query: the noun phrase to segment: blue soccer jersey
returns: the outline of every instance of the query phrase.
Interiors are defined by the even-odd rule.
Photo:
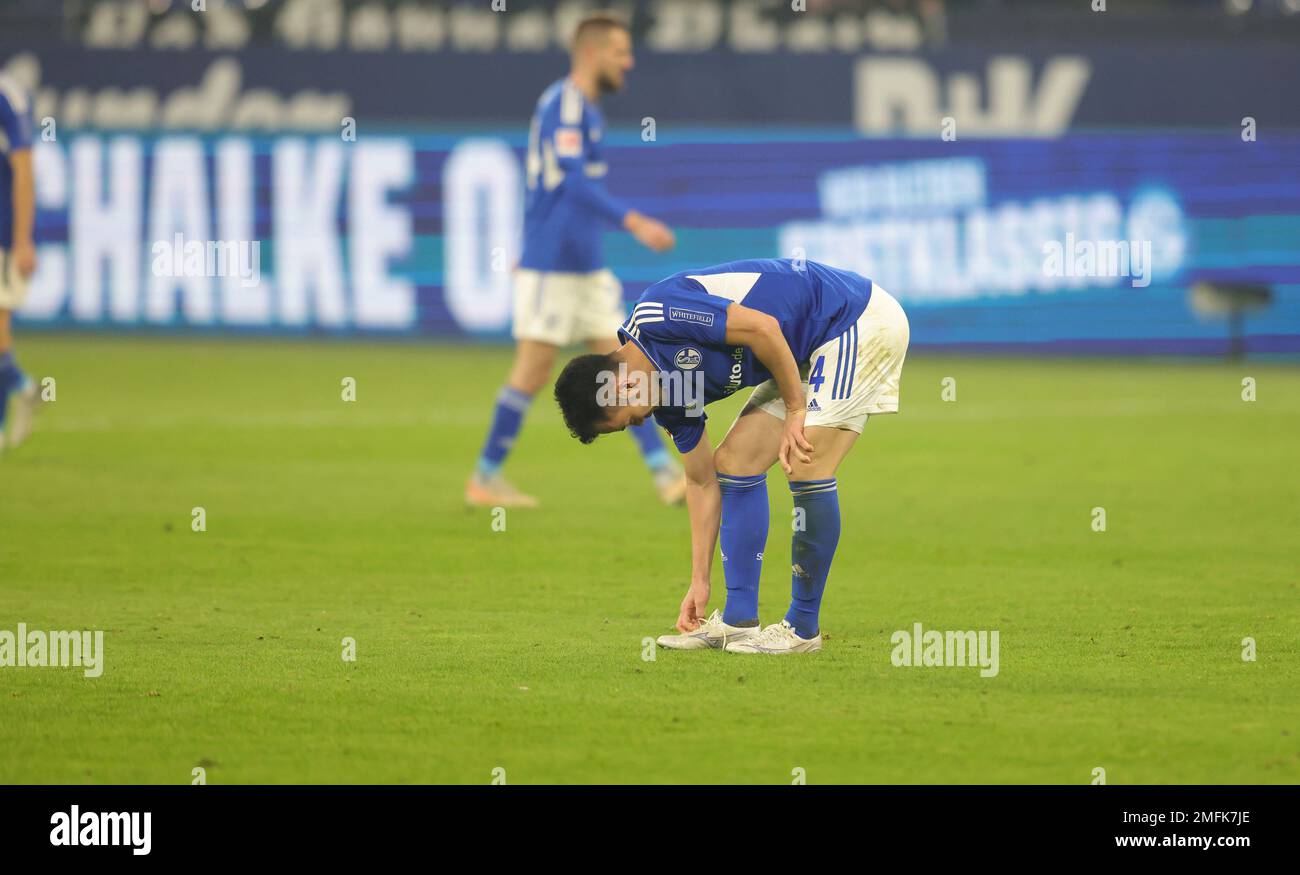
[[[798,267],[791,259],[738,261],[675,274],[647,288],[634,305],[631,316],[618,331],[619,341],[635,343],[663,376],[679,372],[682,383],[697,379],[694,375],[703,371],[703,404],[728,397],[741,388],[758,385],[773,376],[748,348],[726,343],[727,307],[734,302],[775,317],[797,363],[805,366],[814,350],[845,332],[866,310],[872,287],[871,281],[857,274],[805,260]],[[653,417],[672,435],[675,445],[683,454],[694,448],[703,434],[706,417],[701,409],[688,409],[684,403],[657,406]]]
[[[13,177],[10,159],[13,152],[31,148],[33,140],[33,119],[31,102],[27,94],[10,78],[0,74],[0,248],[7,249],[12,246],[13,226]]]
[[[604,268],[602,233],[607,226],[620,226],[629,209],[608,193],[603,180],[608,171],[601,154],[603,119],[598,107],[588,101],[572,81],[566,78],[553,83],[540,97],[531,121],[526,166],[526,197],[524,221],[524,243],[520,266],[537,271],[587,273]]]

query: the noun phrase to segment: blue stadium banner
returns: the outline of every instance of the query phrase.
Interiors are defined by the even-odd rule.
[[[1257,349],[1289,350],[1300,346],[1300,135],[1245,141],[1234,133],[1074,135],[1054,140],[878,140],[769,131],[749,136],[700,132],[646,143],[634,131],[609,135],[610,189],[679,229],[679,246],[668,256],[651,255],[611,228],[605,249],[629,297],[672,271],[745,257],[811,258],[862,272],[895,294],[911,313],[914,344],[1020,344],[1141,351],[1212,349],[1225,329],[1189,304],[1189,287],[1199,281],[1258,283],[1274,289],[1274,302],[1246,322]],[[511,270],[518,256],[523,177],[523,136],[510,130],[466,137],[410,131],[344,138],[303,136],[81,134],[38,143],[39,269],[22,319],[30,326],[88,326],[93,328],[494,337],[508,330]]]

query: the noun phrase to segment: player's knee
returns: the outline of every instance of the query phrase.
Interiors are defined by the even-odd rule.
[[[756,460],[749,458],[725,443],[714,451],[714,467],[716,471],[737,476],[753,476],[765,472],[770,465],[762,465]]]
[[[809,462],[802,461],[797,456],[796,451],[792,450],[789,457],[791,470],[787,480],[794,482],[813,480],[820,480],[835,477],[841,455],[834,446],[820,445],[814,441],[814,451]]]
[[[792,451],[790,458],[791,472],[788,476],[788,480],[792,482],[827,479],[835,477],[838,464],[825,460],[818,460],[815,453],[813,462],[803,462],[797,459]]]

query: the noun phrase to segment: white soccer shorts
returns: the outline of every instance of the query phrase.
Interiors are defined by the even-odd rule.
[[[902,308],[894,297],[874,284],[868,306],[854,325],[837,337],[817,348],[801,369],[806,401],[805,425],[841,428],[861,433],[870,414],[898,413],[901,373],[910,337],[908,320]],[[745,413],[756,407],[784,420],[785,404],[774,379],[756,386],[746,405]]]
[[[514,274],[513,337],[517,340],[532,340],[563,347],[578,342],[602,339],[614,342],[617,330],[626,317],[621,284],[609,269],[585,273],[544,272],[520,268]]]
[[[0,310],[19,311],[26,300],[28,284],[27,279],[20,274],[12,251],[0,248]]]

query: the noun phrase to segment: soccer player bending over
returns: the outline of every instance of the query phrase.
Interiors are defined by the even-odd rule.
[[[681,634],[659,637],[659,645],[674,649],[723,648],[729,652],[785,654],[820,650],[819,610],[841,528],[835,473],[872,414],[897,413],[901,372],[909,340],[909,323],[897,300],[866,278],[817,263],[784,259],[739,261],[671,276],[647,288],[617,335],[622,344],[615,352],[580,356],[567,364],[556,383],[555,395],[571,433],[586,444],[601,434],[638,426],[651,417],[670,434],[683,457],[691,531],[692,574],[676,625]],[[783,621],[759,630],[758,587],[769,522],[766,473],[778,459],[787,475],[796,510],[792,552],[792,601]],[[716,452],[707,439],[703,406],[749,386],[757,386]],[[726,591],[725,607],[705,618],[713,553],[720,536]]]
[[[512,449],[533,396],[549,381],[559,348],[584,340],[594,353],[615,349],[613,333],[626,314],[620,282],[604,265],[601,236],[608,227],[622,227],[652,251],[662,252],[674,246],[674,234],[664,225],[618,202],[605,189],[601,137],[604,122],[596,101],[604,94],[620,90],[633,63],[630,38],[626,25],[606,13],[591,13],[579,23],[573,40],[571,74],[543,91],[531,122],[526,163],[527,178],[523,254],[513,279],[515,359],[506,384],[499,392],[490,429],[464,496],[474,506],[535,506],[538,500],[513,488],[500,471]],[[677,505],[684,496],[686,480],[652,425],[631,429],[663,502]]]
[[[35,269],[36,257],[33,239],[35,204],[32,155],[33,119],[30,99],[12,79],[0,73],[0,452],[6,445],[5,422],[11,394],[14,401],[13,417],[8,436],[9,447],[18,447],[30,433],[33,412],[41,401],[37,387],[18,366],[12,348],[12,313],[21,307],[26,297],[28,279]]]

